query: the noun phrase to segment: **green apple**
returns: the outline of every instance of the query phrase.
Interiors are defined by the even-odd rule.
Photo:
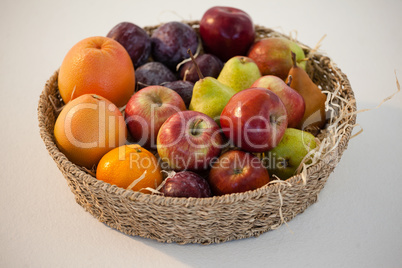
[[[297,129],[291,128],[287,128],[279,144],[265,155],[269,156],[269,163],[267,168],[270,175],[275,175],[281,179],[285,180],[291,177],[296,174],[296,171],[303,160],[308,153],[317,146],[315,138],[311,133]]]

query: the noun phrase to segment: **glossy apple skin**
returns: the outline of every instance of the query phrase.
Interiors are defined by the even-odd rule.
[[[125,109],[125,119],[130,133],[135,142],[146,148],[150,148],[152,149],[156,148],[156,140],[158,132],[163,123],[173,114],[187,109],[183,100],[178,93],[166,87],[160,86],[149,86],[140,90],[133,95],[128,102]]]
[[[250,153],[237,150],[233,150],[222,154],[212,167],[208,179],[211,188],[214,195],[220,195],[243,192],[259,188],[267,184],[270,180],[269,173],[258,158]]]
[[[305,68],[305,61],[300,61],[305,58],[303,50],[295,43],[287,39],[283,38],[264,38],[254,43],[251,47],[248,53],[248,57],[252,58],[256,63],[260,70],[262,75],[274,75],[280,77],[283,81],[287,78],[289,71],[293,65],[291,53],[293,51],[296,55],[296,59],[300,67]]]
[[[179,197],[191,197],[202,198],[211,196],[211,191],[210,187],[208,183],[204,178],[197,174],[193,172],[189,171],[183,171],[176,173],[171,177],[166,179],[165,183],[161,190],[164,196]]]
[[[245,12],[237,8],[220,6],[216,6],[207,10],[204,14],[200,22],[200,35],[203,42],[204,48],[208,53],[211,53],[218,57],[224,62],[234,56],[245,55],[250,47],[254,43],[255,33],[254,26],[251,17]]]
[[[256,80],[250,87],[257,87],[266,88],[274,93],[281,99],[285,106],[287,111],[288,119],[288,128],[296,128],[299,124],[304,116],[305,108],[305,102],[303,97],[296,91],[290,87],[280,78],[276,76],[270,75],[266,75]]]
[[[170,116],[161,127],[157,137],[157,150],[160,157],[164,163],[170,168],[177,171],[190,170],[204,170],[209,168],[211,160],[215,159],[220,153],[223,142],[223,138],[219,127],[213,119],[203,113],[194,111],[181,111]]]
[[[226,137],[232,141],[234,145],[250,152],[262,152],[267,151],[275,147],[280,141],[287,127],[288,123],[286,108],[278,96],[270,90],[263,88],[249,88],[235,94],[229,101],[221,113],[220,122],[222,130]]]

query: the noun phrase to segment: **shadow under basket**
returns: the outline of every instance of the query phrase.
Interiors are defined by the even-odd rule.
[[[66,179],[71,190],[75,194],[76,202],[101,222],[128,235],[144,237],[163,242],[173,242],[181,244],[192,243],[210,244],[256,236],[279,227],[284,223],[289,221],[317,201],[318,194],[324,186],[330,174],[335,168],[348,144],[356,119],[356,104],[353,92],[346,75],[327,57],[298,42],[304,50],[308,58],[307,70],[311,78],[327,96],[327,113],[331,116],[326,126],[317,137],[321,143],[315,150],[313,164],[304,167],[300,173],[285,181],[274,181],[258,189],[247,192],[207,198],[177,198],[146,194],[123,189],[98,180],[70,161],[66,157],[56,146],[53,131],[57,114],[53,105],[62,106],[57,84],[58,70],[47,81],[39,100],[38,111],[40,134],[49,153]],[[290,37],[261,26],[256,26],[256,40],[267,37],[281,36],[285,38]],[[186,22],[198,32],[198,21]],[[150,35],[158,26],[152,26],[144,28]]]

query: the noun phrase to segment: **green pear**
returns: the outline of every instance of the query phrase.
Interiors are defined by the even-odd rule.
[[[261,77],[261,73],[256,63],[250,58],[243,56],[235,56],[228,60],[225,64],[218,77],[218,81],[232,88],[237,92],[249,88],[255,81]]]
[[[194,84],[192,96],[191,101],[189,106],[189,110],[201,112],[207,115],[213,119],[220,127],[220,116],[224,108],[229,101],[229,99],[237,92],[230,87],[223,84],[216,79],[212,77],[204,77],[200,70],[190,49],[189,48],[188,52],[193,62],[197,72],[200,79]]]
[[[315,138],[311,133],[297,129],[291,128],[287,128],[279,144],[274,148],[267,153],[269,157],[269,163],[267,168],[270,175],[275,175],[281,179],[285,180],[291,177],[296,174],[296,171],[304,158],[309,152],[317,146]]]
[[[189,106],[189,110],[201,112],[209,116],[213,119],[220,125],[219,118],[224,107],[225,107],[229,100],[236,92],[235,90],[221,83],[216,79],[212,77],[205,77],[197,81],[194,85],[192,98]]]

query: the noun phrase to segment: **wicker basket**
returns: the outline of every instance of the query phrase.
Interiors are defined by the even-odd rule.
[[[64,154],[60,152],[55,143],[53,129],[57,115],[52,102],[61,108],[62,104],[57,85],[58,71],[54,73],[47,82],[39,100],[38,115],[41,136],[49,153],[58,166],[75,196],[76,202],[101,222],[126,234],[154,239],[161,242],[192,243],[210,244],[256,236],[279,227],[317,201],[317,197],[347,146],[356,118],[356,105],[353,92],[346,76],[329,58],[313,51],[308,47],[299,43],[309,56],[308,67],[309,73],[313,80],[327,95],[328,108],[333,114],[331,120],[325,129],[318,136],[322,143],[316,154],[320,156],[313,164],[303,169],[301,173],[285,181],[274,181],[263,187],[253,191],[208,198],[176,198],[145,194],[119,188],[98,180],[68,160]],[[256,39],[274,36],[289,37],[264,27],[256,26]],[[188,22],[198,33],[198,21]],[[150,34],[157,26],[143,28]]]

